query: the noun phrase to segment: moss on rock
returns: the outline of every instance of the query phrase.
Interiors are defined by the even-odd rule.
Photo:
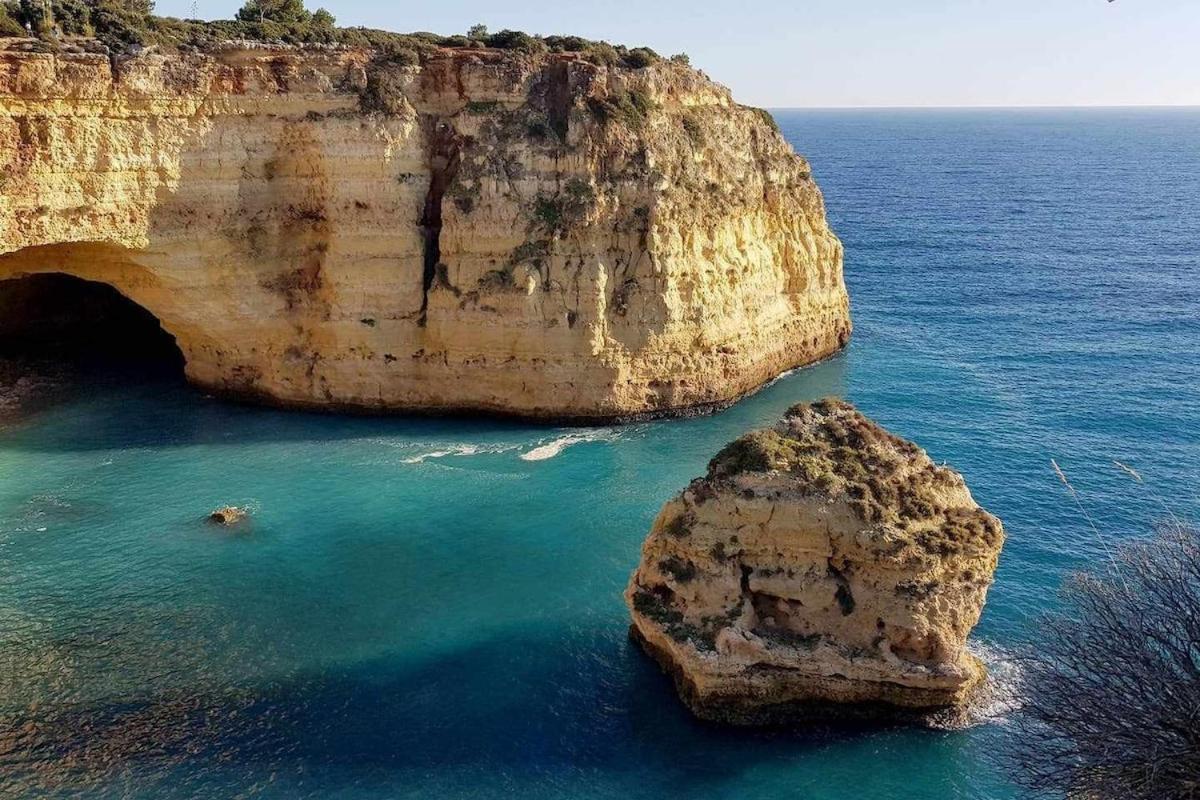
[[[961,477],[949,468],[928,462],[914,470],[913,461],[922,452],[916,445],[883,429],[843,400],[829,399],[791,407],[777,426],[748,433],[723,448],[709,464],[709,480],[727,480],[744,473],[780,471],[796,478],[799,491],[847,499],[857,515],[870,524],[891,524],[903,529],[919,523],[923,526],[914,540],[928,552],[947,556],[974,544],[990,548],[1001,535],[1000,525],[990,516],[945,506],[944,495],[962,485]],[[929,529],[926,524],[931,518],[943,520],[940,526]]]

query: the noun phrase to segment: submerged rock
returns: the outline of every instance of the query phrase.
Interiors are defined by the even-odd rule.
[[[1000,521],[976,505],[959,473],[933,463],[923,450],[879,427],[845,402],[824,401],[792,408],[775,427],[747,434],[724,448],[709,464],[708,474],[666,504],[656,520],[625,595],[633,617],[632,635],[673,677],[682,700],[701,718],[736,724],[774,724],[814,718],[915,717],[963,704],[986,675],[982,663],[967,650],[966,639],[981,613],[1004,539]]]
[[[69,394],[72,381],[64,365],[37,359],[14,358],[0,355],[0,426],[18,422],[54,404]]]
[[[216,509],[209,514],[208,521],[214,524],[225,527],[232,527],[244,522],[247,518],[249,513],[247,509],[241,507],[231,506],[227,506]]]

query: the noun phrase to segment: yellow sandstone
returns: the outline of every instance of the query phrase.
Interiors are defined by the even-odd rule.
[[[785,143],[767,114],[735,104],[728,91],[685,65],[663,62],[641,69],[597,67],[571,54],[526,55],[490,50],[439,50],[414,67],[388,63],[360,51],[228,46],[206,54],[142,55],[115,60],[92,54],[15,52],[0,45],[0,280],[41,272],[60,272],[110,285],[154,314],[182,349],[190,381],[213,390],[291,405],[398,410],[494,412],[581,422],[705,410],[731,402],[788,369],[820,360],[843,346],[851,332],[840,242],[830,230],[809,166]]]

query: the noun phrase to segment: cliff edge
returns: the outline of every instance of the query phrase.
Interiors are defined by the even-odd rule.
[[[124,57],[6,48],[0,39],[0,280],[55,271],[109,284],[154,314],[182,351],[190,381],[213,390],[291,405],[386,410],[491,412],[576,421],[614,420],[710,409],[731,402],[786,370],[824,358],[844,345],[851,331],[840,244],[827,225],[822,198],[805,161],[791,150],[766,113],[735,104],[728,91],[680,62],[662,61],[641,68],[594,64],[574,53],[524,53],[483,48],[433,49],[414,63],[363,49],[228,45],[206,51]]]
[[[1002,524],[975,503],[960,475],[931,461],[920,448],[883,430],[846,403],[825,401],[791,409],[775,427],[749,434],[726,447],[710,463],[708,474],[665,505],[644,545],[641,561],[625,593],[633,618],[632,636],[672,675],[682,699],[699,717],[736,724],[774,724],[814,718],[913,718],[963,704],[985,676],[982,663],[966,649],[967,636],[980,617],[1003,542]]]

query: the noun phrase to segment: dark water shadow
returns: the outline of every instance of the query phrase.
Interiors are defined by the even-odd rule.
[[[139,775],[139,790],[153,788],[156,797],[187,796],[213,767],[246,775],[268,772],[311,776],[318,786],[321,777],[351,770],[379,781],[404,771],[435,775],[442,771],[532,775],[565,770],[599,771],[618,784],[626,781],[655,796],[684,796],[730,780],[766,761],[800,757],[866,732],[819,727],[794,732],[731,730],[695,721],[679,704],[665,677],[623,636],[567,632],[563,636],[529,635],[498,636],[412,663],[386,658],[270,682],[156,693],[85,707],[43,707],[36,711],[0,714],[0,770],[11,788],[36,793],[104,785],[120,776]]]
[[[204,393],[184,383],[159,376],[124,373],[119,375],[96,375],[69,398],[28,418],[21,424],[0,429],[0,448],[32,452],[75,452],[146,447],[162,448],[201,445],[295,442],[329,442],[390,435],[438,439],[499,435],[545,435],[550,431],[567,429],[563,425],[497,417],[447,416],[400,414],[362,415],[279,409],[227,400]],[[760,409],[771,408],[775,417],[794,402],[845,393],[848,351],[826,361],[794,372],[766,385],[758,393],[714,415],[730,423],[743,419],[757,425]]]
[[[219,398],[181,382],[137,376],[135,383],[120,385],[110,376],[97,378],[0,431],[0,448],[38,452],[64,452],[149,447],[181,447],[197,445],[333,441],[398,434],[434,437],[512,431],[545,431],[553,427],[500,419],[477,419],[408,415],[362,415],[279,409]]]

